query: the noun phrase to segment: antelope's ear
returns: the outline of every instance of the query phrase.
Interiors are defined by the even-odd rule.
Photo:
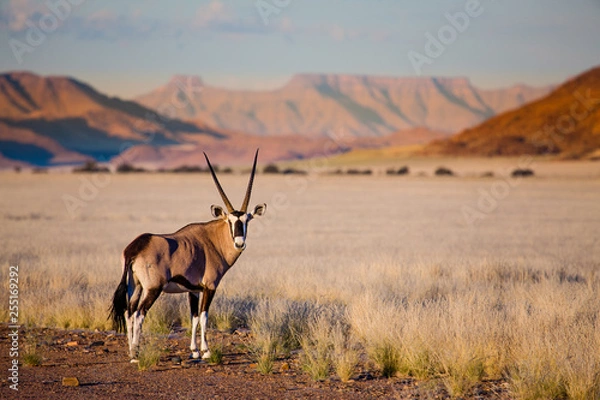
[[[212,205],[211,208],[211,212],[213,216],[212,217],[225,219],[227,215],[225,211],[224,211],[222,207],[216,205]]]
[[[254,209],[252,213],[252,217],[261,216],[265,214],[266,213],[267,205],[264,203],[257,205]]]

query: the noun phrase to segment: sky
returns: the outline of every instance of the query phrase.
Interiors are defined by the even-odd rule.
[[[45,75],[68,75],[84,81],[108,94],[128,98],[148,92],[165,83],[175,74],[200,75],[206,84],[235,89],[269,90],[282,86],[296,73],[319,73],[391,76],[465,76],[481,88],[499,88],[521,83],[533,85],[557,84],[600,63],[600,0],[228,0],[185,1],[139,0],[0,0],[0,72],[26,70]]]

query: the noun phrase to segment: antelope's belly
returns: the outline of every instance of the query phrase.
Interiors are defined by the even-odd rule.
[[[175,282],[169,282],[163,286],[163,292],[168,293],[177,293],[192,292],[196,292],[199,290],[191,290],[180,284]]]

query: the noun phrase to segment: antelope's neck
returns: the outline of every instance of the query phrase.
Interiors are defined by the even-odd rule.
[[[242,252],[234,247],[233,238],[232,240],[231,231],[228,222],[223,220],[218,220],[220,221],[216,221],[215,227],[215,231],[217,239],[215,242],[215,245],[226,263],[230,267],[234,264],[241,254]]]

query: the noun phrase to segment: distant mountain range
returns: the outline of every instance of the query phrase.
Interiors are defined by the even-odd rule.
[[[230,165],[247,162],[256,147],[262,147],[261,162],[322,156],[355,148],[405,144],[424,143],[444,135],[424,129],[416,129],[380,138],[358,139],[337,133],[331,137],[314,139],[304,135],[280,136],[276,138],[256,136],[230,130],[212,128],[201,121],[185,121],[160,114],[135,102],[107,96],[88,85],[72,78],[56,76],[44,77],[26,72],[0,74],[0,168],[34,165],[42,166],[72,164],[80,164],[87,160],[139,163],[151,167],[173,167],[185,164],[194,165],[205,163],[201,152],[210,150],[216,162]],[[180,104],[173,98],[166,105],[176,106]]]
[[[344,75],[303,74],[294,76],[286,85],[277,90],[261,91],[228,90],[203,84],[199,77],[178,75],[165,85],[134,99],[150,109],[169,111],[169,116],[185,120],[197,120],[219,129],[240,131],[252,134],[270,136],[293,134],[313,136],[326,136],[335,132],[358,137],[386,135],[401,130],[424,127],[434,131],[452,133],[477,124],[504,111],[515,108],[549,93],[553,87],[534,87],[519,85],[504,89],[484,90],[473,86],[467,78],[432,78],[426,77],[408,78]]]
[[[426,144],[420,155],[481,156],[511,156],[523,154],[548,154],[563,158],[583,158],[600,159],[600,66],[568,81],[548,94],[549,88],[514,87],[510,89],[491,91],[477,90],[465,79],[418,78],[414,79],[363,77],[339,75],[300,75],[279,90],[263,92],[231,91],[203,86],[199,78],[178,76],[169,84],[139,99],[143,104],[104,95],[88,85],[73,78],[56,76],[45,77],[26,72],[0,73],[0,168],[79,164],[91,159],[116,165],[125,162],[152,168],[169,168],[185,165],[204,165],[203,151],[209,152],[214,161],[222,165],[247,164],[256,148],[261,147],[261,162],[319,157],[357,149]],[[466,127],[463,131],[450,137],[449,131]],[[522,105],[526,100],[538,99]]]
[[[526,154],[537,155],[551,154],[559,158],[581,159],[579,158],[600,159],[600,67],[596,67],[566,82],[547,96],[517,109],[499,115],[449,138],[436,141],[426,147],[424,154],[440,154],[458,156],[513,156]]]

